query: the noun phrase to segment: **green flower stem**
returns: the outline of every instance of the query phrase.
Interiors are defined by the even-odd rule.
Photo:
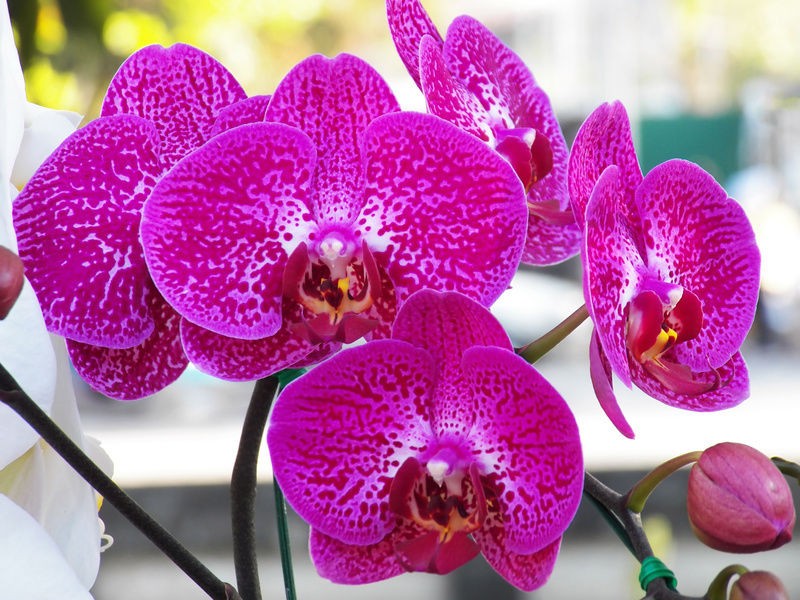
[[[626,497],[626,508],[635,513],[641,513],[644,508],[647,499],[656,487],[667,477],[682,467],[697,461],[702,453],[701,451],[693,451],[671,459],[658,466],[646,475],[630,489]]]
[[[518,349],[517,353],[529,363],[533,364],[541,358],[561,342],[589,317],[588,309],[585,304],[576,310],[559,324],[541,337]]]
[[[216,600],[238,600],[236,590],[219,579],[105,474],[20,387],[10,374],[0,364],[0,399],[18,414],[93,488],[102,496],[105,501],[116,509],[154,544],[205,592],[210,597]]]
[[[787,476],[796,479],[799,485],[800,483],[800,464],[795,463],[779,457],[772,457],[771,460],[782,473]]]
[[[709,586],[705,596],[705,600],[726,600],[728,597],[728,585],[732,577],[736,575],[742,575],[749,570],[741,564],[734,564],[726,567],[721,571],[718,574]]]
[[[286,503],[281,489],[277,481],[273,481],[280,551],[282,569],[283,573],[285,593],[286,600],[296,600],[296,595],[288,527]]]
[[[270,376],[256,382],[243,423],[239,446],[231,477],[230,491],[234,565],[239,592],[247,600],[262,600],[258,570],[254,521],[258,457],[270,408],[279,386],[278,376]]]

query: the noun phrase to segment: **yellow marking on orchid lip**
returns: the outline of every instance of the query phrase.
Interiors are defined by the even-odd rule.
[[[667,328],[666,330],[662,329],[659,333],[656,341],[653,346],[643,353],[642,352],[641,362],[645,362],[647,360],[654,360],[656,359],[676,342],[677,338],[677,332],[671,328]]]
[[[337,287],[342,293],[346,295],[348,293],[349,287],[349,278],[345,277],[346,278],[340,278],[337,283]]]

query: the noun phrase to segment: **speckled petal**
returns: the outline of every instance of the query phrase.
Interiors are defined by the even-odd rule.
[[[121,400],[134,400],[156,393],[177,379],[187,367],[188,362],[179,338],[180,316],[154,291],[151,296],[150,307],[155,320],[155,331],[141,343],[131,348],[113,349],[66,340],[71,359],[77,372],[93,389],[113,398]]]
[[[420,85],[419,65],[420,67],[419,52],[420,42],[424,36],[428,35],[441,44],[442,38],[429,16],[418,0],[386,0],[387,17],[390,31],[397,51],[407,70],[419,87]]]
[[[524,242],[527,214],[523,188],[511,166],[484,143],[435,116],[412,113],[399,113],[379,117],[369,127],[366,138],[367,158],[367,201],[356,223],[380,264],[388,264],[399,302],[422,287],[459,291],[488,306],[506,289],[517,267]],[[376,254],[386,252],[383,261]]]
[[[487,112],[473,94],[454,78],[444,61],[441,42],[427,35],[422,38],[420,46],[420,69],[421,87],[424,93],[429,112],[444,119],[478,138],[488,142],[494,138]]]
[[[222,336],[184,320],[181,325],[181,336],[189,360],[200,370],[215,377],[231,381],[250,381],[262,378],[294,365],[305,358],[320,346],[293,334],[289,323],[285,319],[280,330],[270,337],[253,340],[247,340]],[[329,348],[327,354],[333,352]],[[333,346],[338,349],[340,344]]]
[[[699,394],[687,394],[678,392],[666,386],[637,363],[631,361],[631,371],[635,384],[648,395],[670,406],[700,412],[723,410],[738,405],[749,396],[749,373],[741,354],[736,352],[728,362],[714,370],[710,370],[708,367],[694,372],[695,380],[710,385],[717,383],[718,387],[707,392]]]
[[[572,521],[580,501],[583,484],[583,461],[578,429],[571,411],[556,390],[530,365],[514,353],[500,348],[476,346],[465,351],[462,364],[467,387],[475,396],[476,418],[469,440],[480,453],[478,460],[482,475],[491,481],[498,499],[505,526],[505,548],[511,552],[532,553],[557,540]]]
[[[399,106],[387,84],[373,68],[361,59],[347,54],[341,54],[332,60],[318,54],[310,57],[291,70],[276,88],[264,119],[296,127],[306,133],[314,143],[318,158],[311,201],[311,208],[318,223],[352,222],[364,202],[363,191],[364,185],[362,137],[371,120],[383,114],[398,111]]]
[[[246,94],[232,75],[214,58],[196,48],[183,44],[176,44],[168,48],[156,45],[148,46],[134,53],[122,64],[109,85],[101,111],[102,116],[129,114],[139,116],[152,122],[158,130],[164,145],[162,152],[165,162],[170,166],[190,151],[200,146],[208,139],[217,114],[222,108],[246,98]]]
[[[618,208],[625,191],[618,166],[609,166],[601,176],[595,187],[587,208],[585,246],[582,255],[584,270],[584,288],[587,295],[587,306],[591,315],[602,347],[615,373],[626,386],[631,386],[626,337],[627,316],[626,308],[635,295],[644,264],[628,229],[622,221],[622,217]]]
[[[759,287],[760,257],[752,228],[743,210],[711,176],[694,163],[681,160],[671,160],[655,167],[644,179],[636,194],[636,204],[641,215],[648,265],[660,273],[664,281],[680,284],[696,295],[702,304],[703,324],[697,337],[682,344],[680,359],[696,370],[723,365],[739,349],[753,322]]]
[[[310,556],[319,575],[336,583],[347,584],[365,584],[384,580],[406,572],[398,560],[394,550],[394,531],[377,543],[365,545],[355,545],[347,544],[311,528],[309,543]]]
[[[314,528],[345,543],[362,545],[378,543],[394,526],[395,519],[388,506],[389,485],[396,471],[405,459],[423,450],[431,439],[429,416],[435,366],[429,354],[406,343],[393,340],[379,340],[340,352],[288,386],[279,397],[273,408],[267,438],[275,475],[292,507]]]
[[[523,591],[532,591],[539,588],[546,583],[552,572],[559,551],[561,540],[560,536],[553,542],[539,550],[528,554],[521,554],[511,551],[506,547],[504,526],[501,517],[495,512],[490,512],[482,528],[472,534],[479,546],[484,557],[493,569],[507,581]]]
[[[220,110],[209,133],[209,138],[240,125],[259,122],[263,121],[267,106],[271,97],[270,95],[256,95],[234,103]]]
[[[148,267],[159,290],[181,315],[200,326],[226,336],[257,339],[273,335],[281,326],[282,276],[287,257],[297,244],[306,239],[311,225],[311,216],[305,203],[310,188],[315,156],[311,142],[301,131],[284,125],[259,123],[241,126],[219,135],[175,166],[156,186],[144,207],[141,235]]]
[[[138,235],[141,208],[162,169],[158,156],[158,135],[150,123],[134,116],[117,116],[95,120],[69,137],[43,164],[14,203],[14,219],[20,251],[29,278],[40,300],[48,330],[77,341],[111,347],[128,347],[140,343],[152,332],[153,324],[147,305],[147,273]]]
[[[583,226],[586,207],[595,184],[608,165],[615,165],[620,169],[623,188],[629,196],[641,182],[642,176],[634,148],[628,115],[621,101],[600,105],[585,121],[581,126],[574,141],[568,163],[569,183],[569,192],[575,217],[579,225]]]
[[[526,264],[543,266],[557,264],[577,254],[580,250],[583,235],[576,222],[566,224],[550,222],[531,211],[528,222],[526,240],[521,262]],[[540,182],[535,183],[529,192],[529,199],[535,192],[538,196],[537,185],[547,182],[547,177]],[[571,213],[567,213],[570,209],[564,212],[564,219],[572,218]]]
[[[635,437],[634,432],[624,416],[619,405],[613,390],[612,371],[610,364],[601,346],[595,329],[592,333],[589,354],[591,383],[596,396],[603,411],[619,432],[630,439]]]

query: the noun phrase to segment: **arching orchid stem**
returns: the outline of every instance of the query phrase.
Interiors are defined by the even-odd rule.
[[[281,488],[275,480],[273,484],[279,540],[279,544],[286,600],[296,600],[296,595],[293,570],[285,500]]]
[[[632,487],[627,495],[625,504],[627,508],[635,513],[641,513],[649,496],[658,485],[670,475],[679,469],[689,464],[696,462],[700,457],[703,451],[694,451],[673,458],[661,464],[651,471]]]
[[[726,600],[728,597],[728,586],[731,578],[736,575],[741,575],[749,571],[745,566],[738,564],[734,564],[726,567],[720,571],[709,586],[705,596],[706,600]]]
[[[787,476],[797,480],[797,483],[800,484],[800,464],[795,463],[779,457],[772,457],[771,460],[782,473]]]
[[[234,589],[220,580],[216,576],[106,475],[52,420],[20,387],[10,374],[0,364],[0,399],[18,414],[84,479],[112,506],[151,541],[210,597],[216,600],[238,600]]]
[[[246,600],[261,600],[261,594],[256,551],[256,540],[254,523],[255,501],[257,485],[257,473],[258,455],[264,435],[267,418],[279,385],[278,377],[274,375],[259,380],[256,382],[243,423],[239,446],[232,473],[230,490],[234,564],[239,591]]]
[[[561,342],[589,317],[588,309],[584,304],[551,330],[539,338],[522,347],[517,349],[517,353],[529,363],[533,364],[541,358]]]

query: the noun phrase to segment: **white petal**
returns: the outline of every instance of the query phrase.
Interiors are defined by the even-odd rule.
[[[5,1],[0,8],[0,133],[0,184],[5,185],[10,179],[11,172],[23,135],[25,96],[24,79],[15,45],[7,5]]]
[[[23,598],[27,600],[93,600],[85,587],[81,584],[55,544],[33,518],[6,497],[0,494],[0,527],[3,533],[0,537],[0,564],[3,572],[2,583],[2,595],[7,598]]]

